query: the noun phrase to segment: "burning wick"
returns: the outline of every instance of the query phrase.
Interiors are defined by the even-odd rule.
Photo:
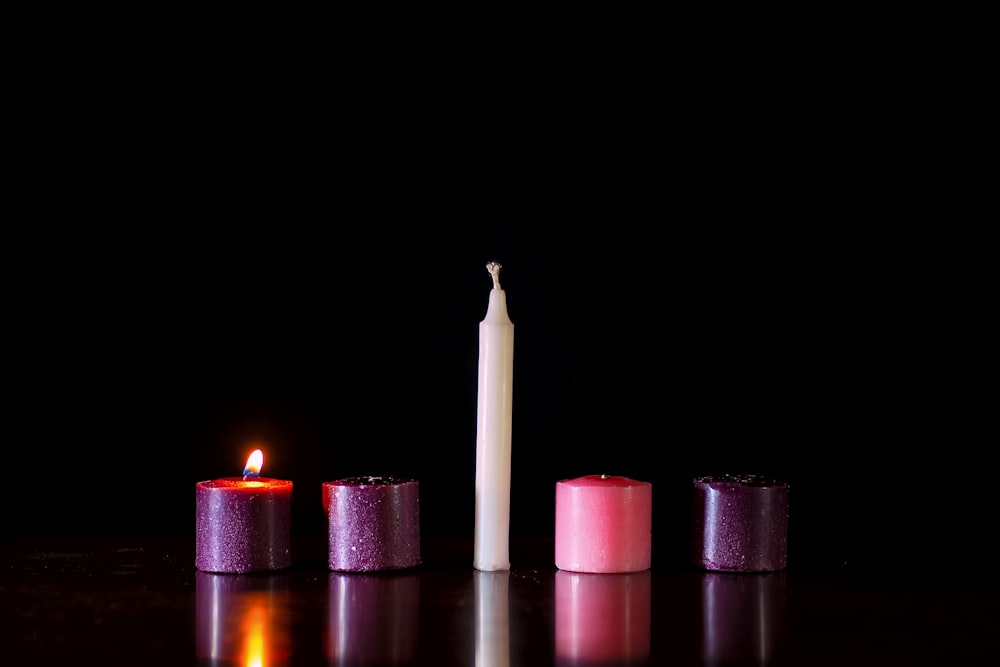
[[[261,449],[256,449],[249,455],[243,474],[244,480],[259,477],[263,461],[263,455]]]

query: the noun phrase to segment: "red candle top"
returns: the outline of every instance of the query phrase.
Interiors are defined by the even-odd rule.
[[[638,481],[624,476],[602,475],[587,475],[578,478],[560,481],[560,483],[578,487],[621,487],[625,488],[648,485],[648,482]]]
[[[253,492],[268,489],[280,489],[286,487],[291,488],[292,484],[291,480],[286,480],[263,477],[250,478],[240,477],[229,477],[199,482],[198,486],[205,489],[209,489],[232,490],[236,492]]]

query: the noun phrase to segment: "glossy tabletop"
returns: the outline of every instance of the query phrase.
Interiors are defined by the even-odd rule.
[[[985,577],[954,573],[858,572],[848,568],[794,567],[772,574],[713,574],[687,565],[677,546],[655,542],[652,569],[634,574],[577,574],[555,568],[552,538],[514,538],[511,542],[511,571],[491,573],[473,570],[471,538],[424,538],[422,564],[409,570],[369,574],[329,572],[323,537],[296,536],[293,567],[283,571],[256,575],[209,574],[195,570],[193,536],[0,539],[0,637],[3,643],[3,665],[272,665],[456,665],[504,667],[522,665],[997,665],[1000,612],[996,585]]]

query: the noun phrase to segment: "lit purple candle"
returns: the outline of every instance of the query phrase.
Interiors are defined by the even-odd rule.
[[[780,570],[786,567],[789,486],[785,483],[757,475],[722,475],[694,478],[693,557],[694,564],[707,570],[739,572],[759,572]]]
[[[256,449],[248,459],[243,477],[231,477],[199,482],[196,487],[196,567],[201,571],[223,573],[247,573],[282,569],[291,566],[291,507],[293,483],[287,480],[259,477],[264,455]]]
[[[419,500],[419,485],[416,480],[374,476],[360,476],[322,483],[322,500],[328,523],[328,568],[335,571],[372,571],[402,569],[417,566],[421,563]]]

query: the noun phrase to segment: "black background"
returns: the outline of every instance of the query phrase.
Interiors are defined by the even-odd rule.
[[[977,389],[981,305],[968,295],[978,266],[962,249],[976,244],[939,216],[948,199],[925,178],[931,146],[893,74],[835,49],[812,47],[810,35],[729,45],[634,40],[628,47],[523,51],[524,44],[499,44],[479,57],[431,45],[381,61],[308,40],[279,49],[216,48],[212,39],[162,39],[151,49],[140,32],[130,39],[37,58],[15,107],[11,221],[4,234],[6,535],[193,533],[195,482],[239,473],[252,447],[265,449],[264,474],[295,481],[295,530],[321,534],[320,482],[355,475],[398,475],[419,478],[424,534],[465,535],[473,530],[477,338],[491,283],[484,264],[497,260],[515,330],[512,534],[552,535],[555,481],[586,474],[620,474],[654,483],[654,533],[686,536],[692,476],[727,472],[764,473],[792,484],[790,553],[879,566],[966,564],[985,556],[984,528],[994,519],[988,438],[975,425],[990,404]]]

